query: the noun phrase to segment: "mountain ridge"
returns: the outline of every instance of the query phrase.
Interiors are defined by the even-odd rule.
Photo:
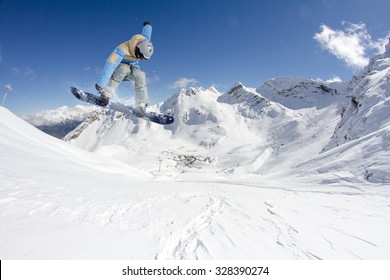
[[[306,138],[312,138],[314,134],[324,134],[315,130],[315,126],[310,125],[308,119],[312,118],[314,109],[304,107],[298,110],[288,108],[277,102],[271,101],[264,97],[257,89],[245,87],[242,83],[238,83],[223,95],[214,88],[195,88],[183,89],[166,101],[150,109],[162,112],[170,107],[175,113],[175,122],[168,126],[158,126],[130,117],[107,113],[102,118],[94,120],[87,125],[83,125],[65,137],[65,141],[95,152],[107,151],[114,144],[117,150],[119,146],[125,147],[138,146],[134,143],[142,139],[154,147],[154,141],[166,143],[170,147],[180,147],[189,151],[195,150],[196,154],[187,151],[185,155],[170,151],[172,167],[179,165],[172,162],[177,158],[183,158],[193,156],[199,158],[210,156],[215,159],[211,164],[203,169],[212,172],[226,172],[236,174],[243,174],[247,173],[262,174],[271,169],[275,172],[279,169],[287,168],[291,163],[274,163],[266,164],[269,159],[276,158],[287,149],[289,153],[293,153],[296,149],[293,144],[300,140],[300,146],[309,153],[313,153],[313,144],[303,147]],[[150,157],[160,153],[167,154],[164,150],[157,149],[150,152]],[[314,117],[323,114],[320,107]],[[320,151],[323,147],[315,147],[315,152]],[[131,162],[127,157],[122,155],[123,160]],[[301,131],[310,126],[306,134]],[[278,168],[277,164],[281,164],[282,168]],[[83,127],[83,133],[78,132]],[[149,151],[144,151],[146,157]],[[234,151],[240,151],[239,155]],[[328,132],[329,128],[323,130]]]
[[[85,133],[78,133],[79,140],[74,136],[77,131],[68,135],[64,140],[92,151],[107,150],[112,145],[128,147],[140,139],[154,143],[153,138],[172,147],[184,147],[189,151],[196,150],[197,154],[188,153],[184,155],[169,151],[172,158],[201,157],[208,153],[215,160],[211,167],[204,167],[211,172],[230,172],[234,174],[266,174],[274,176],[283,173],[291,173],[296,168],[306,166],[305,162],[350,141],[359,139],[370,133],[383,129],[387,131],[390,118],[390,114],[380,113],[387,110],[390,92],[388,84],[390,64],[387,57],[378,56],[371,59],[370,64],[348,82],[328,82],[304,78],[283,77],[271,79],[256,88],[249,88],[238,82],[225,93],[221,93],[213,87],[208,88],[194,87],[182,89],[166,101],[151,107],[150,109],[163,112],[171,108],[175,115],[175,123],[169,126],[155,126],[136,119],[108,113],[98,121],[93,122],[94,128]],[[361,164],[353,175],[367,181],[368,167]],[[387,172],[380,169],[380,175],[376,180],[388,181]],[[156,156],[167,151],[156,149],[150,155]],[[366,154],[366,158],[379,156]],[[315,173],[319,171],[314,168],[308,168]],[[126,163],[128,156],[121,156]],[[372,119],[371,124],[362,125]],[[367,114],[375,114],[370,118]],[[281,156],[286,159],[280,161]],[[364,110],[366,114],[360,114]],[[358,108],[359,114],[355,112]]]

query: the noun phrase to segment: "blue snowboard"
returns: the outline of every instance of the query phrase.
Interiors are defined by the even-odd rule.
[[[78,89],[72,86],[70,89],[72,93],[76,98],[80,100],[91,104],[100,106],[104,108],[107,108],[111,110],[120,112],[126,115],[130,115],[159,124],[164,125],[170,124],[174,122],[174,118],[169,115],[160,114],[152,112],[146,112],[145,116],[140,117],[136,114],[131,106],[127,106],[121,103],[113,101],[110,101],[107,106],[102,106],[99,101],[99,97],[91,93],[86,92]]]

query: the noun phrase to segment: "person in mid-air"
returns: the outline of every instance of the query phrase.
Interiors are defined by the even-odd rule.
[[[117,47],[115,49],[107,59],[100,77],[95,86],[97,91],[101,94],[100,99],[100,103],[102,106],[106,106],[114,95],[120,83],[124,80],[131,80],[135,82],[135,113],[139,116],[144,116],[149,102],[145,73],[141,71],[138,62],[140,60],[147,60],[151,58],[154,50],[153,45],[151,41],[152,29],[151,23],[146,21],[143,25],[142,33],[134,35],[131,39],[121,44]]]

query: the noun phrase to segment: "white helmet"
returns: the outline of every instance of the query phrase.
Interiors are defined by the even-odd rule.
[[[147,39],[144,39],[144,40],[138,43],[136,47],[136,55],[138,59],[150,59],[150,58],[152,55],[154,50],[152,42]]]

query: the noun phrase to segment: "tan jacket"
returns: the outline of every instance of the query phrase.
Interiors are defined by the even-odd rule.
[[[129,40],[123,43],[116,47],[115,51],[108,57],[107,61],[114,64],[120,56],[127,60],[133,61],[137,61],[138,60],[135,54],[135,50],[138,43],[144,40],[146,38],[142,35],[138,34],[136,34]],[[124,57],[123,54],[118,54],[122,52],[121,51],[124,53]]]
[[[137,44],[144,40],[146,38],[142,35],[138,34],[136,34],[129,40],[116,47],[124,51],[125,55],[126,53],[125,59],[136,61],[137,59],[136,54],[135,56],[135,51]]]

